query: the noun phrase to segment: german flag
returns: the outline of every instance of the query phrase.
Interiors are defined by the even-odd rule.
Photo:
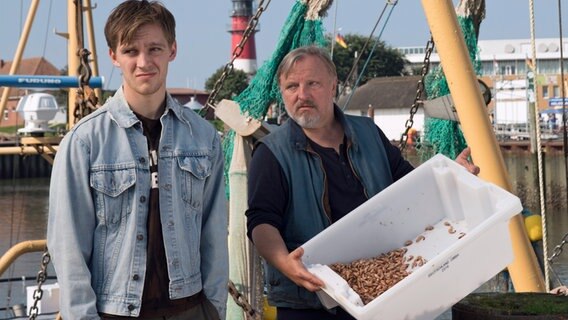
[[[336,38],[335,39],[338,44],[339,45],[344,48],[347,48],[348,46],[345,41],[344,37],[340,34],[336,34]]]

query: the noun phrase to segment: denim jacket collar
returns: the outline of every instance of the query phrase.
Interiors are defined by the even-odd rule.
[[[307,137],[300,126],[292,119],[289,119],[290,123],[291,139],[291,143],[296,149],[301,150],[306,150],[308,147],[308,141]],[[334,116],[340,123],[344,130],[347,142],[349,146],[357,150],[358,146],[357,142],[357,138],[352,134],[353,130],[350,124],[345,120],[345,115],[341,109],[334,103]]]
[[[109,104],[108,109],[112,119],[116,122],[119,127],[126,128],[130,127],[139,122],[139,120],[129,106],[128,102],[126,101],[122,87],[120,87],[115,94]],[[166,105],[163,116],[168,114],[171,110],[176,117],[188,125],[190,125],[190,121],[185,117],[182,108],[184,107],[174,101],[169,93],[166,92]]]

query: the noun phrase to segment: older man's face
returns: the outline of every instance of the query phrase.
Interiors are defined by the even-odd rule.
[[[308,129],[320,128],[332,122],[334,115],[333,99],[335,94],[337,82],[336,78],[330,73],[323,62],[318,58],[314,56],[306,56],[301,59],[296,61],[287,75],[282,75],[280,79],[280,87],[287,114],[302,127]]]

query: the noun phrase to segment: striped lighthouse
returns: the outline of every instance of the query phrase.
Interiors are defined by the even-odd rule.
[[[232,42],[231,53],[233,53],[238,44],[241,42],[244,33],[252,16],[252,12],[253,0],[231,0],[233,3],[233,9],[231,15],[231,28],[229,31],[232,36]],[[250,75],[254,75],[257,69],[255,41],[254,34],[259,30],[254,30],[250,35],[246,43],[244,44],[243,49],[239,57],[234,62],[234,68],[241,70]]]

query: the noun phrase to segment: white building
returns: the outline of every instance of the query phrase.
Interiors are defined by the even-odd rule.
[[[490,88],[493,97],[488,109],[496,124],[516,125],[527,124],[529,106],[528,97],[535,97],[530,91],[527,76],[530,69],[526,63],[532,59],[532,47],[530,39],[507,39],[503,40],[478,40],[478,59],[480,63],[480,79]],[[409,77],[378,78],[371,80],[357,90],[352,97],[341,97],[338,102],[341,107],[348,101],[347,113],[365,115],[369,113],[369,105],[373,110],[375,122],[381,127],[389,139],[398,140],[405,127],[416,92],[416,86],[419,76]],[[536,90],[536,103],[544,119],[549,119],[548,114],[556,113],[557,123],[561,123],[562,101],[561,97],[562,85],[560,65],[560,40],[552,38],[535,39],[536,63],[536,76],[533,81]],[[408,72],[421,69],[425,55],[425,47],[401,47],[396,49],[405,54],[405,58],[409,61]],[[413,128],[423,133],[424,115],[421,107],[413,119]],[[438,54],[434,51],[430,58],[431,63],[430,70],[441,63]],[[568,38],[564,38],[562,52],[568,54]],[[564,83],[568,83],[568,76],[564,75]],[[565,66],[568,59],[564,58]]]
[[[386,77],[370,79],[367,83],[357,89],[353,95],[345,95],[340,98],[337,103],[339,107],[343,109],[346,114],[369,116],[373,117],[374,121],[383,131],[390,140],[399,141],[403,132],[405,131],[406,125],[410,115],[410,110],[416,96],[417,84],[420,78],[419,76],[406,76],[404,77]],[[413,128],[419,131],[423,131],[424,123],[424,113],[421,107],[413,117]]]
[[[532,59],[532,47],[530,39],[508,39],[504,40],[478,40],[478,55],[481,62],[481,76],[498,76],[517,75],[526,76],[528,69],[526,62],[527,59]],[[541,39],[535,39],[535,46],[537,65],[537,74],[560,74],[560,41],[556,38],[545,38]],[[424,59],[425,51],[425,47],[400,47],[396,49],[403,53],[412,66],[421,66]],[[440,59],[434,48],[430,60],[433,66],[440,64]],[[563,55],[568,54],[568,38],[564,38],[563,43]],[[565,62],[568,61],[565,56]]]

